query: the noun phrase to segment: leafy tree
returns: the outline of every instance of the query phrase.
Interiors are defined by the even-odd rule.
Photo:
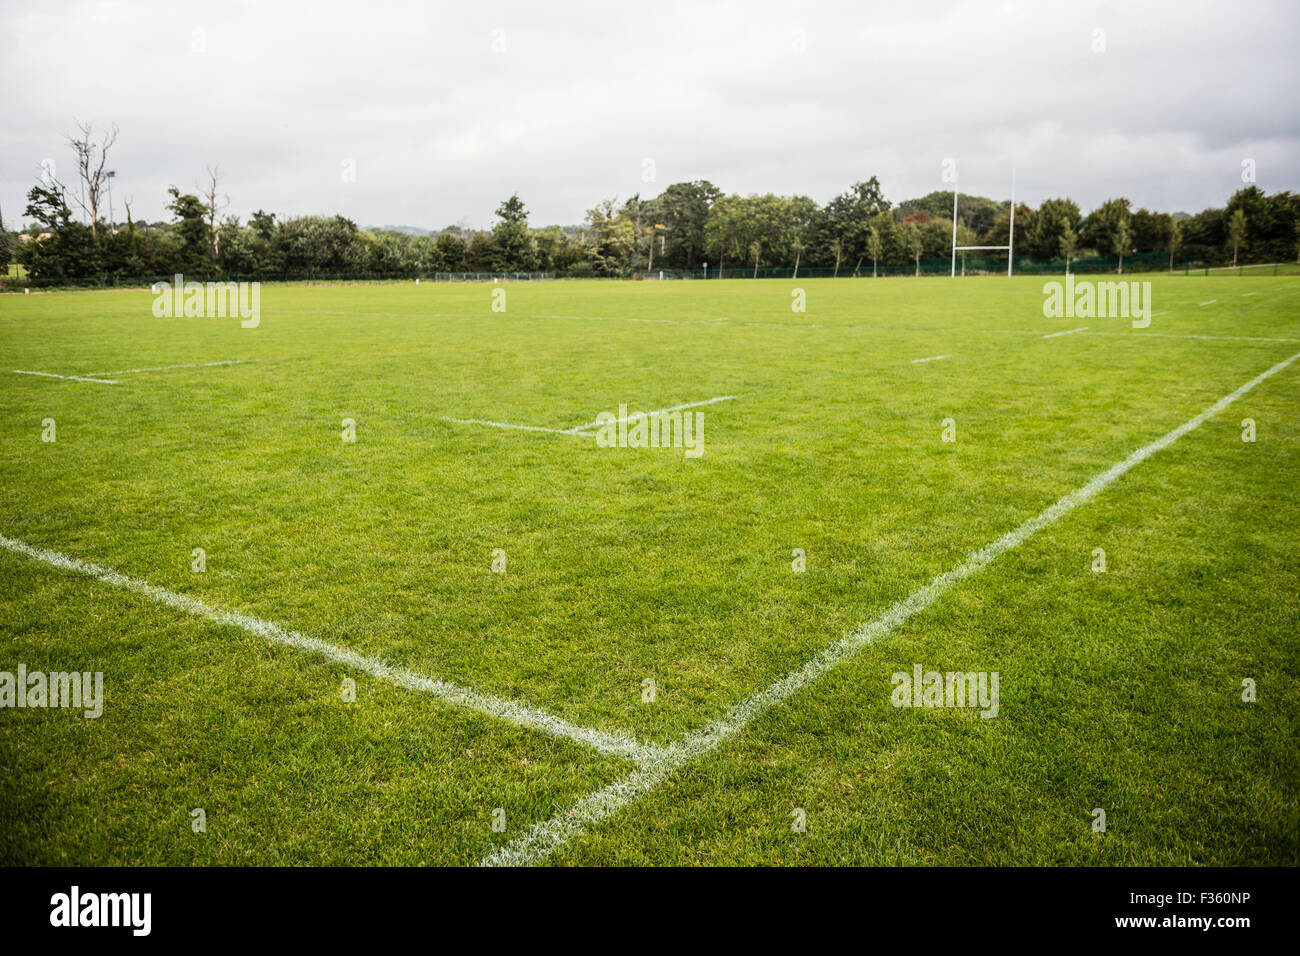
[[[1233,269],[1237,266],[1238,258],[1238,251],[1246,235],[1247,222],[1244,210],[1239,207],[1232,212],[1229,222],[1229,243],[1233,253],[1232,264]]]
[[[202,275],[211,272],[211,265],[208,258],[210,234],[207,219],[208,209],[197,196],[190,194],[181,194],[175,186],[171,186],[168,191],[173,200],[165,206],[174,216],[178,223],[176,230],[180,243],[171,267],[180,272]]]
[[[693,268],[706,249],[706,229],[712,204],[721,196],[721,191],[706,179],[692,182],[671,184],[658,198],[658,222],[665,226],[666,246],[664,257],[667,264],[675,268]]]
[[[513,194],[500,204],[495,213],[499,221],[493,228],[492,235],[495,251],[495,268],[500,271],[532,271],[536,264],[536,253],[527,223],[527,211],[517,194]]]
[[[1066,274],[1069,275],[1071,261],[1075,254],[1078,238],[1073,229],[1067,224],[1059,238],[1059,247],[1061,256],[1065,257]]]

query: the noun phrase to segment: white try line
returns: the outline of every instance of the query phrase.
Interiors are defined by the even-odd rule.
[[[1300,338],[1268,337],[1239,336],[1184,333],[1161,333],[1136,330],[1132,331],[1104,331],[1098,330],[1084,333],[1090,335],[1105,335],[1140,338],[1158,337],[1162,338],[1219,341],[1236,341],[1274,343],[1293,343],[1300,342]]]
[[[558,319],[584,321],[617,321],[679,325],[702,324],[717,324],[729,321],[728,317],[700,320],[679,320],[633,317],[585,316],[572,315],[538,314],[534,318],[545,319]]]
[[[578,725],[522,703],[500,698],[390,665],[380,659],[340,647],[243,613],[227,611],[106,568],[0,535],[0,547],[59,569],[89,576],[109,585],[141,594],[156,602],[221,625],[239,629],[272,642],[310,653],[392,684],[485,714],[524,728],[580,743],[606,754],[638,762],[647,761],[658,753],[659,748],[643,744],[630,737]]]
[[[28,375],[75,381],[114,385],[121,384],[117,381],[98,378],[70,375],[62,375],[51,373],[38,371],[20,370],[10,370],[16,374]]]
[[[573,435],[591,437],[589,431],[605,424],[615,424],[632,421],[638,418],[709,405],[736,399],[739,396],[720,396],[706,400],[683,404],[647,412],[639,412],[605,422],[593,422],[565,429],[554,428],[477,419],[463,419],[443,416],[442,420],[454,423],[556,434]]]
[[[946,354],[937,356],[921,358],[911,360],[911,364],[923,363],[947,359],[952,357],[952,354]]]
[[[1089,327],[1079,327],[1079,328],[1043,335],[1042,338],[1046,339],[1073,334],[1080,332],[1086,331]]]
[[[937,601],[942,595],[1079,506],[1087,503],[1128,471],[1193,430],[1263,382],[1300,359],[1299,352],[1263,372],[1157,440],[1141,448],[982,549],[967,556],[960,564],[910,593],[880,616],[828,645],[803,666],[785,675],[754,695],[730,708],[723,716],[656,753],[623,778],[589,794],[549,820],[533,825],[527,832],[485,857],[479,865],[528,865],[544,859],[590,827],[595,826],[651,791],[676,771],[707,756],[770,709],[782,703]]]
[[[125,369],[105,372],[89,372],[84,374],[92,376],[119,375],[192,368],[200,368],[246,364],[257,361],[258,360],[226,360],[202,363],[170,365],[166,366]]]
[[[734,400],[739,396],[730,395],[716,397],[706,400],[678,405],[647,412],[638,412],[606,422],[594,422],[574,427],[564,432],[568,434],[578,434],[599,427],[603,424],[615,424],[627,422],[653,415],[661,415],[665,413],[714,404]]]
[[[1217,303],[1217,299],[1213,299],[1205,301],[1199,303],[1200,306],[1203,307],[1208,305]]]

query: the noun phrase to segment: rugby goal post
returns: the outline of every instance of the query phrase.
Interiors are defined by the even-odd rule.
[[[954,182],[953,228],[952,235],[951,276],[955,278],[956,254],[959,251],[987,250],[1008,251],[1008,266],[1007,273],[1008,277],[1012,276],[1014,241],[1015,189],[1015,171],[1013,167],[1011,182],[1011,199],[1008,244],[1004,245],[982,245],[960,246],[956,245],[957,227],[958,197],[959,193],[958,184]]]

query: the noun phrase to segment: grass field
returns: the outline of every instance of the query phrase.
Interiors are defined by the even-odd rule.
[[[1300,277],[1154,277],[1150,328],[1121,319],[1044,319],[1042,278],[264,287],[257,329],[226,318],[154,318],[148,290],[0,296],[0,636],[0,671],[103,671],[106,703],[98,720],[58,709],[0,709],[0,862],[54,864],[476,864],[1294,864],[1300,861],[1300,545],[1300,362],[1274,372],[1183,435],[952,580],[941,575],[1300,351]],[[708,401],[701,458],[676,449],[608,448],[577,428],[604,412],[654,410]],[[924,670],[998,673],[999,710],[893,707],[891,674]],[[57,566],[59,555],[111,569],[136,583]],[[853,633],[861,639],[806,671],[820,652]],[[806,291],[807,312],[791,312],[793,287]]]

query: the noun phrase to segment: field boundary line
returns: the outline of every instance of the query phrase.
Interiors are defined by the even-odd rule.
[[[1157,337],[1165,338],[1228,341],[1238,341],[1276,343],[1295,343],[1300,342],[1300,338],[1264,337],[1200,334],[1184,333],[1164,333],[1141,331],[1109,331],[1095,330],[1083,334],[1119,336],[1136,338]]]
[[[933,604],[943,594],[1078,507],[1087,503],[1128,471],[1198,427],[1262,383],[1300,359],[1300,351],[1269,368],[1158,439],[1142,447],[994,541],[894,604],[882,615],[829,644],[803,666],[786,674],[745,700],[733,706],[720,718],[675,742],[625,776],[585,796],[549,820],[534,824],[527,832],[478,861],[480,866],[528,865],[540,862],[583,831],[600,823],[651,791],[676,771],[707,756],[760,717]]]
[[[129,374],[190,368],[200,368],[255,363],[256,359],[246,360],[226,360],[202,363],[183,364],[155,367],[129,369],[101,372],[86,372],[87,376],[97,376]]]
[[[19,374],[44,377],[83,382],[114,385],[120,384],[118,381],[112,380],[71,375],[63,375],[46,372],[14,369],[10,370],[15,374]]]
[[[1042,336],[1043,339],[1048,339],[1073,334],[1085,331],[1090,327],[1079,327],[1079,328],[1063,331],[1051,333]]]
[[[441,420],[454,423],[537,432],[557,434],[576,434],[569,430],[538,426],[501,422],[488,420],[455,418],[444,416]]]
[[[735,399],[740,396],[731,395],[716,397],[701,401],[681,404],[657,410],[633,413],[607,422],[593,422],[565,429],[478,419],[468,419],[443,416],[441,420],[454,423],[555,434],[571,435],[581,437],[592,437],[590,430],[609,424],[625,423],[640,417],[710,405]]]
[[[314,638],[245,613],[224,610],[108,568],[0,535],[0,547],[56,568],[85,575],[106,584],[143,595],[153,601],[224,626],[237,628],[266,640],[319,656],[389,683],[535,731],[580,743],[602,753],[641,763],[657,757],[662,748],[641,743],[633,738],[578,725],[520,702],[500,698],[388,664],[382,660]]]
[[[682,404],[647,412],[632,413],[624,417],[615,419],[609,423],[594,422],[568,429],[563,433],[570,434],[578,434],[599,427],[603,424],[614,424],[628,422],[636,418],[715,404],[726,401],[734,400],[740,396],[733,395],[715,397],[707,400]]]
[[[947,359],[953,357],[953,354],[945,354],[936,356],[920,358],[910,360],[910,364],[916,364],[925,363]]]

